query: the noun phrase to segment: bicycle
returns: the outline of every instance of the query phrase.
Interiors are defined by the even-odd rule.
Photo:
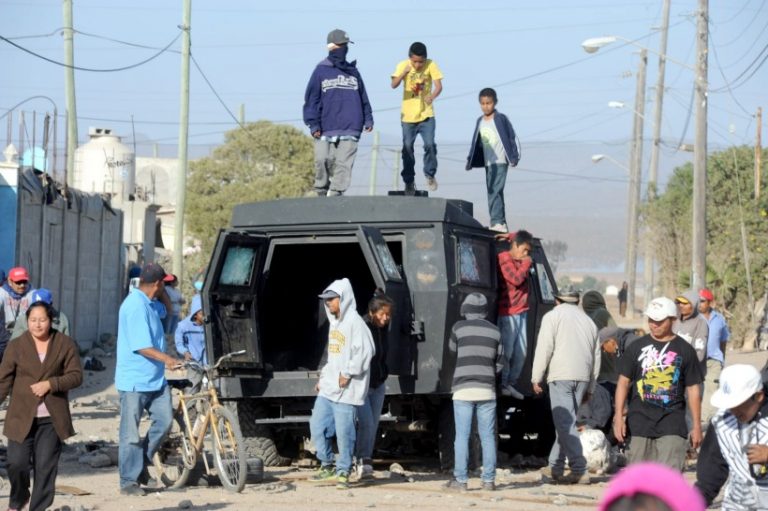
[[[192,394],[177,393],[179,401],[174,414],[171,430],[163,444],[153,458],[153,462],[157,478],[168,488],[174,489],[184,486],[201,456],[207,475],[217,475],[225,489],[234,492],[240,492],[245,484],[247,473],[247,462],[244,440],[235,414],[219,402],[218,393],[213,383],[214,372],[222,362],[246,352],[242,350],[224,355],[212,366],[201,364],[195,361],[186,361],[181,365],[202,375],[202,389]],[[208,460],[208,452],[212,452],[216,471],[212,470]],[[206,449],[205,440],[206,436],[210,436],[210,445]]]

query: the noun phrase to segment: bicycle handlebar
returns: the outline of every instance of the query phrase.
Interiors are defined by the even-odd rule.
[[[241,355],[246,353],[246,350],[241,350],[229,353],[222,356],[217,360],[215,364],[211,366],[203,364],[197,361],[193,360],[184,361],[182,365],[183,367],[192,369],[199,372],[209,372],[217,368],[223,361],[228,360],[235,356]]]

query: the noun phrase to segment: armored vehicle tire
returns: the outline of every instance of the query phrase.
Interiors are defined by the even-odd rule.
[[[259,428],[264,436],[253,436],[244,438],[245,448],[249,457],[256,457],[261,459],[266,467],[290,466],[291,462],[291,458],[285,457],[279,454],[276,444],[267,428]]]

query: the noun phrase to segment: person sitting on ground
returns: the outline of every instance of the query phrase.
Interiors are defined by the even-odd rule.
[[[720,379],[720,388],[711,396],[711,405],[719,410],[710,422],[698,457],[696,485],[703,495],[710,506],[725,484],[722,506],[723,510],[757,510],[768,509],[768,401],[760,372],[750,364],[735,364],[723,369]]]
[[[455,430],[454,453],[454,477],[445,485],[445,489],[462,491],[467,489],[470,436],[472,432],[473,416],[476,415],[477,429],[482,448],[482,490],[495,491],[496,459],[496,394],[495,390],[496,376],[503,368],[503,357],[500,331],[494,324],[486,320],[488,309],[487,298],[479,293],[471,293],[463,301],[460,312],[465,319],[457,321],[452,328],[449,343],[449,351],[456,356],[452,387]]]
[[[53,296],[49,289],[41,288],[34,291],[31,295],[31,299],[32,303],[39,302],[43,302],[50,306],[53,313],[53,317],[52,328],[57,331],[65,335],[70,335],[69,321],[66,315],[53,307]],[[20,336],[28,329],[26,315],[19,315],[10,338],[15,338]]]
[[[680,473],[666,466],[657,463],[643,462],[626,468],[611,480],[600,501],[598,511],[704,511],[706,506],[700,493],[693,488]]]

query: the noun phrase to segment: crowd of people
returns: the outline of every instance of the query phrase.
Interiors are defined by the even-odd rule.
[[[303,120],[314,140],[314,156],[315,170],[314,191],[319,196],[328,197],[344,195],[350,185],[352,170],[362,132],[372,132],[374,123],[371,107],[363,80],[355,61],[347,61],[349,46],[352,42],[347,32],[336,28],[327,35],[328,56],[316,65],[306,87],[303,109]],[[408,58],[399,62],[392,73],[390,86],[394,89],[403,88],[400,115],[402,134],[402,177],[405,195],[416,195],[415,142],[420,135],[423,143],[423,172],[427,189],[432,192],[438,190],[437,173],[438,167],[434,103],[443,91],[443,74],[434,59],[429,58],[426,44],[414,41],[408,48]],[[469,171],[473,168],[485,168],[487,193],[491,230],[507,233],[504,190],[508,168],[518,165],[520,157],[515,131],[508,117],[495,109],[499,98],[493,88],[483,88],[478,95],[482,115],[476,121],[465,168]]]

